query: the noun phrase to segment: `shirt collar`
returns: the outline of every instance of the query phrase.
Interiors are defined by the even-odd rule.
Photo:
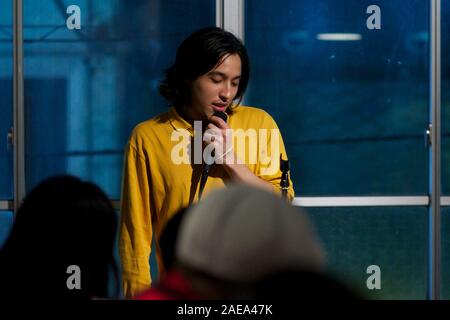
[[[188,130],[192,136],[194,133],[194,128],[192,124],[191,124],[182,117],[181,116],[177,111],[175,107],[171,107],[170,114],[170,122],[172,126],[175,130]],[[230,116],[232,116],[235,110],[233,109],[232,109],[227,112],[230,120]]]
[[[187,130],[192,134],[194,130],[193,126],[182,117],[180,115],[176,110],[175,107],[171,107],[170,114],[170,120],[169,120],[172,126],[175,130]]]

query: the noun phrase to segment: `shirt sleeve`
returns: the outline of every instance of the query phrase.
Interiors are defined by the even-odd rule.
[[[121,213],[119,235],[119,254],[121,259],[123,292],[125,297],[129,298],[150,287],[151,283],[150,268],[149,259],[151,251],[152,235],[152,226],[149,184],[149,160],[144,157],[132,143],[131,138],[125,150],[124,164],[122,182],[121,209]]]
[[[281,133],[276,123],[270,115],[266,114],[262,128],[267,130],[264,134],[259,136],[259,139],[264,139],[260,142],[259,159],[257,169],[257,176],[266,181],[270,182],[273,186],[274,192],[281,194],[282,191],[280,183],[281,183],[282,173],[280,167],[280,153],[285,161],[288,159]],[[287,191],[287,194],[290,201],[294,200],[295,193],[289,170],[289,187]]]

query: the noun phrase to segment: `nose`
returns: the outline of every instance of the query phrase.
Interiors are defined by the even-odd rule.
[[[225,102],[229,101],[232,97],[232,90],[231,83],[226,83],[221,89],[219,93],[220,99]]]

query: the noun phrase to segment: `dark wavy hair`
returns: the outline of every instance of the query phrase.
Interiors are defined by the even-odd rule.
[[[225,56],[236,54],[241,58],[241,76],[237,93],[233,100],[239,99],[238,104],[242,101],[243,96],[247,87],[250,73],[250,66],[247,51],[241,40],[229,32],[217,27],[207,27],[194,32],[183,41],[177,50],[175,63],[165,71],[165,78],[160,82],[159,89],[160,94],[179,110],[183,107],[191,103],[191,92],[189,83],[213,69],[221,60]]]
[[[118,280],[118,272],[114,257],[114,247],[117,225],[117,215],[108,197],[98,186],[71,176],[57,176],[45,180],[30,191],[19,208],[11,231],[0,253],[0,298],[8,297],[8,299],[26,296],[27,292],[36,292],[32,299],[89,299],[93,297],[108,297],[109,270],[113,272],[116,284],[116,297],[119,293]],[[66,269],[71,265],[78,265],[81,271],[81,288],[77,290],[69,290],[66,283],[69,276]]]

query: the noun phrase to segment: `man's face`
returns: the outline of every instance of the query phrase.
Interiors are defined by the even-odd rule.
[[[232,103],[237,93],[241,74],[241,60],[238,54],[232,54],[224,57],[220,64],[207,73],[194,80],[191,85],[192,99],[192,104],[188,108],[188,113],[191,118],[195,120],[201,120],[212,116],[215,111],[225,111]]]

